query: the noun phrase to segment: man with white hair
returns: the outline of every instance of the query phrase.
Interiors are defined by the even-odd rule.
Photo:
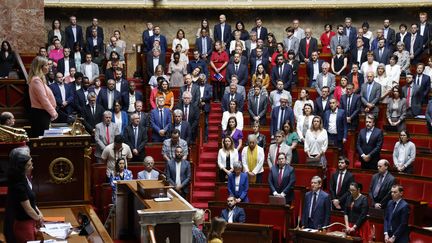
[[[8,126],[13,127],[15,123],[15,119],[12,113],[10,112],[4,111],[6,112],[2,112],[0,116],[0,125],[4,125]]]
[[[198,106],[195,106],[192,102],[192,96],[190,92],[186,91],[182,93],[182,100],[177,104],[178,105],[174,108],[183,112],[183,115],[182,120],[189,123],[191,131],[191,142],[195,141],[195,139],[198,133],[198,129],[200,112]],[[199,85],[196,85],[199,95],[200,91]],[[198,104],[200,103],[200,97],[198,94]]]
[[[242,163],[244,172],[247,172],[249,176],[249,183],[262,183],[262,176],[264,171],[263,167],[264,159],[264,149],[257,145],[257,137],[253,134],[248,134],[248,146],[244,147],[242,151]]]
[[[280,99],[280,105],[273,108],[271,112],[271,119],[270,130],[272,138],[274,137],[275,133],[279,130],[283,130],[283,125],[287,119],[288,120],[289,120],[291,126],[293,127],[294,121],[294,114],[292,109],[288,105],[288,98],[286,95],[282,95]]]
[[[137,179],[152,180],[157,180],[159,177],[159,173],[158,171],[153,169],[154,165],[154,160],[152,156],[146,156],[143,163],[144,165],[144,170],[139,172],[138,173],[137,177],[139,178]]]
[[[316,81],[315,85],[312,84],[315,88],[319,95],[319,96],[323,95],[321,91],[324,86],[328,86],[330,89],[330,94],[332,95],[334,91],[336,86],[335,75],[329,72],[330,65],[328,62],[324,62],[322,65],[322,72],[317,75]]]

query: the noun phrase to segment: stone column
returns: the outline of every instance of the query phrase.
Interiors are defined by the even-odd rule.
[[[192,242],[192,221],[190,222],[180,222],[180,227],[181,243],[188,243]]]
[[[44,46],[47,40],[44,22],[44,0],[2,0],[0,6],[0,39],[9,41],[13,51],[16,51],[20,53],[27,52],[31,52],[36,53],[40,46]]]

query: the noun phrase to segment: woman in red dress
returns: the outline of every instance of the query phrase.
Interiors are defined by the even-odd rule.
[[[280,43],[277,43],[276,49],[271,58],[271,67],[277,66],[276,65],[276,59],[279,54],[283,54],[284,58],[284,60],[287,60],[288,58],[287,51],[286,53],[284,45],[282,42],[278,42]]]
[[[216,41],[210,60],[210,78],[212,82],[213,88],[213,97],[214,101],[222,99],[223,93],[225,86],[226,80],[225,75],[226,77],[226,66],[228,65],[229,59],[228,53],[226,52],[224,47],[220,41]]]
[[[322,53],[331,53],[330,46],[330,42],[331,38],[335,35],[335,32],[332,31],[332,25],[328,24],[325,24],[324,28],[325,30],[322,34],[320,38],[321,43],[322,47]]]

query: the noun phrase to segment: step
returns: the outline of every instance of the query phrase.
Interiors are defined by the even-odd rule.
[[[208,147],[203,147],[203,152],[218,152],[219,148],[216,146],[206,146]],[[213,140],[215,140],[218,138],[213,138]],[[211,140],[210,137],[209,140]]]
[[[211,126],[216,125],[220,125],[221,123],[221,121],[216,119],[212,119],[210,120],[209,121],[209,125]]]
[[[209,140],[212,141],[212,139],[218,140],[221,139],[221,135],[216,133],[211,133],[213,134],[209,134],[208,137]]]
[[[211,114],[210,112],[209,119],[210,120],[218,120],[220,122],[222,118],[222,114],[223,116],[222,112],[219,113],[213,112]]]
[[[210,164],[212,163],[203,163],[201,164],[196,168],[201,169],[215,169],[216,167],[216,163]]]
[[[207,209],[208,207],[208,203],[206,202],[193,202],[191,203],[195,208],[202,209]]]
[[[215,125],[211,126],[209,126],[209,133],[219,133],[220,127]]]
[[[194,191],[193,194],[192,199],[193,197],[193,201],[208,201],[213,200],[215,196],[215,192],[213,191]]]
[[[213,182],[195,182],[193,186],[194,191],[199,191],[213,189],[215,187],[215,183]]]
[[[200,161],[200,165],[203,161],[204,162],[210,159],[217,159],[217,154],[219,153],[215,152],[202,152],[199,159]]]
[[[195,175],[195,180],[199,182],[208,181],[215,181],[216,177],[216,172],[214,171],[212,172],[196,172]]]

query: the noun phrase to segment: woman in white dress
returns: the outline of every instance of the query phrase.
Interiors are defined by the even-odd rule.
[[[309,99],[309,94],[308,90],[304,89],[302,89],[299,94],[299,97],[297,101],[295,102],[294,107],[294,111],[295,119],[298,119],[303,113],[303,109],[305,104],[307,103],[311,105],[313,110],[314,108],[314,103],[313,101]]]
[[[239,111],[238,112],[237,105],[238,107],[236,100],[235,102],[234,100],[229,102],[229,109],[223,113],[221,124],[222,126],[222,130],[226,130],[229,118],[232,117],[236,117],[237,123],[237,129],[239,130],[243,130],[244,124],[243,126],[244,122],[243,113]]]
[[[400,85],[399,84],[401,72],[401,67],[397,64],[398,60],[398,58],[395,54],[390,57],[389,64],[386,65],[385,71],[388,78],[392,83],[392,86]]]
[[[309,130],[310,129],[312,125],[312,121],[314,116],[312,113],[313,113],[313,109],[311,105],[307,103],[304,106],[303,111],[303,115],[299,116],[299,117],[297,120],[297,125],[296,130],[299,137],[299,141],[302,142],[304,142],[305,137],[307,130]]]
[[[387,104],[388,102],[388,97],[391,91],[392,86],[392,82],[387,76],[385,70],[385,65],[383,64],[379,64],[377,70],[377,77],[376,75],[375,81],[381,85],[381,103]]]
[[[328,147],[328,140],[327,131],[323,127],[323,123],[321,117],[315,116],[312,121],[312,126],[306,133],[304,145],[304,150],[307,156],[307,160],[312,163],[316,163],[320,164],[324,168],[326,168],[327,162],[325,157],[325,153]]]

